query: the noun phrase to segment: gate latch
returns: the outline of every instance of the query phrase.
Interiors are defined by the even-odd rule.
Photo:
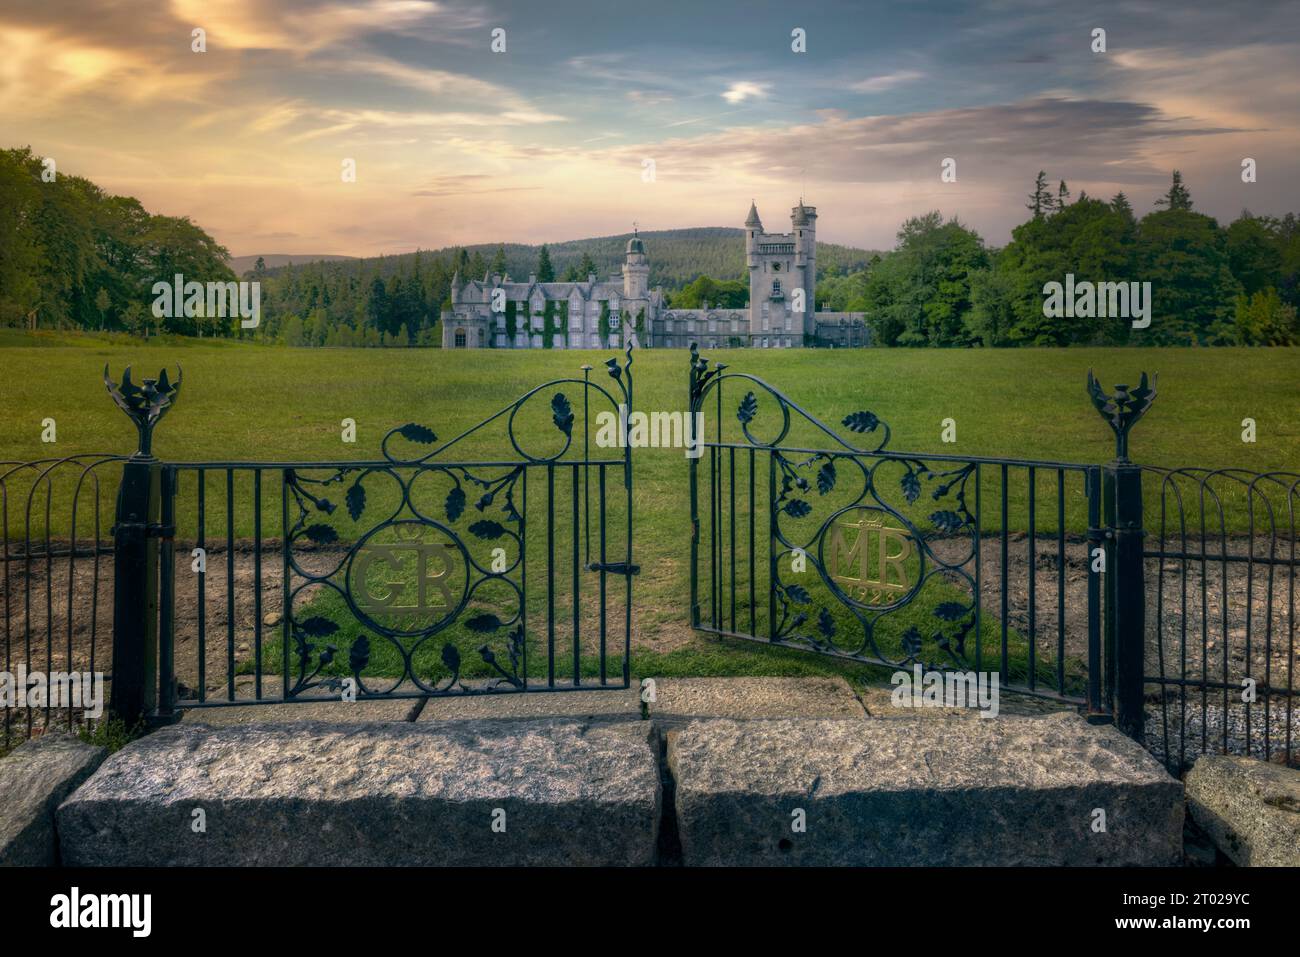
[[[606,572],[621,575],[637,575],[640,571],[639,565],[622,562],[606,563],[594,562],[587,565],[588,570],[594,572]]]

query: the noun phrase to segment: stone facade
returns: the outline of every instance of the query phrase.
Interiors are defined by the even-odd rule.
[[[844,347],[869,345],[869,331],[861,314],[814,312],[816,277],[816,209],[801,202],[792,209],[790,233],[766,233],[754,204],[744,226],[750,292],[748,308],[668,309],[661,288],[649,289],[649,259],[644,242],[636,233],[627,243],[621,274],[602,281],[592,274],[583,282],[517,282],[507,276],[487,275],[478,280],[452,279],[451,309],[442,311],[443,348],[561,348],[619,349],[633,343],[642,348],[685,348],[693,341],[712,349],[733,347],[786,348],[813,345]]]

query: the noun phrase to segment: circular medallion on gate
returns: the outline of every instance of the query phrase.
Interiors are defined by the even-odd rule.
[[[463,545],[453,533],[438,523],[415,519],[405,519],[378,525],[357,542],[347,558],[345,573],[345,594],[348,604],[361,622],[381,633],[396,636],[419,636],[436,632],[452,620],[465,603],[469,585],[469,558]]]
[[[924,572],[924,549],[916,529],[903,518],[881,507],[870,505],[856,505],[845,508],[831,516],[821,530],[818,541],[818,560],[823,578],[835,594],[845,603],[867,610],[880,611],[899,607],[910,601],[920,588]]]

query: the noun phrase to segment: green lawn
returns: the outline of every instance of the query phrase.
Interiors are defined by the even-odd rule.
[[[580,365],[591,364],[593,381],[609,385],[603,364],[609,352],[288,349],[181,340],[159,343],[8,332],[0,336],[0,460],[24,460],[81,453],[133,451],[135,430],[106,396],[100,374],[106,362],[116,379],[130,362],[136,379],[182,364],[185,378],[179,402],[156,431],[155,452],[166,461],[345,461],[379,459],[379,440],[388,429],[411,421],[428,426],[446,440],[506,406],[523,390],[552,378],[581,377]],[[1113,437],[1084,392],[1085,373],[1093,367],[1108,389],[1116,382],[1135,383],[1139,370],[1160,374],[1159,399],[1132,435],[1131,454],[1140,464],[1300,470],[1300,349],[1023,349],[1003,350],[718,351],[706,355],[764,379],[835,428],[848,413],[869,409],[892,429],[890,450],[1100,464],[1113,456]],[[683,627],[689,578],[689,509],[686,460],[680,449],[647,448],[634,451],[636,610],[640,631]],[[770,648],[695,638],[663,655],[652,649],[634,658],[637,673],[652,664],[662,673],[725,673],[739,661],[745,673],[797,673],[844,666]],[[685,349],[636,352],[633,368],[637,411],[685,411],[688,364]],[[546,449],[558,441],[547,394],[521,417],[519,432]],[[1036,531],[1056,533],[1056,470],[1047,467],[1036,474]],[[477,434],[462,444],[464,460],[514,459],[503,429]],[[1028,525],[1028,471],[1014,468],[1008,475],[1008,526],[1022,532]],[[224,472],[208,476],[206,525],[210,541],[226,535]],[[986,533],[1000,528],[998,467],[981,468],[981,525]],[[1080,477],[1067,471],[1066,526],[1073,535],[1087,527]],[[184,473],[178,501],[182,540],[195,532],[195,473]],[[738,441],[736,410],[748,387],[726,382],[722,409],[724,441]],[[280,536],[278,473],[271,473],[263,501],[263,536]],[[252,536],[251,478],[237,480],[236,539]],[[25,488],[16,476],[7,486],[10,536],[22,528]],[[68,496],[59,492],[50,500],[50,536],[68,536]],[[742,451],[737,482],[740,547],[747,547],[746,456]],[[765,563],[766,467],[760,457],[757,546]],[[622,521],[621,476],[609,471],[611,535]],[[398,498],[369,486],[367,513],[356,532]],[[775,410],[764,398],[752,428],[761,437],[770,436]],[[810,428],[795,426],[788,441],[814,448],[826,446]],[[542,519],[530,511],[528,549],[541,548]],[[564,386],[578,416],[574,440],[581,441],[581,386]],[[907,514],[898,492],[898,472],[877,485]],[[1249,416],[1257,422],[1258,442],[1241,442],[1241,421]],[[42,421],[56,420],[58,444],[41,443]],[[957,443],[940,443],[941,422],[956,421]],[[355,419],[357,442],[340,441],[340,422]],[[113,482],[101,483],[101,508],[111,514]],[[557,549],[567,554],[565,497]],[[36,501],[34,527],[44,531],[44,498]],[[90,500],[84,496],[77,520],[84,534]],[[841,459],[840,482],[847,485],[853,463]],[[1241,510],[1228,517],[1230,529],[1245,528]],[[797,529],[815,529],[824,508]],[[743,592],[749,583],[743,567],[736,580]],[[529,615],[538,613],[536,593],[529,595]],[[707,489],[708,458],[699,473]],[[1149,494],[1149,514],[1160,503]]]

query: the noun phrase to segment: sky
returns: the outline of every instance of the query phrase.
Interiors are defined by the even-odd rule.
[[[819,209],[819,239],[870,248],[890,248],[902,220],[935,209],[958,218],[998,246],[1027,215],[1023,205],[1037,171],[1103,198],[1123,189],[1141,215],[1180,168],[1197,208],[1228,222],[1245,207],[1260,215],[1300,209],[1300,2],[1144,2],[785,2],[713,0],[445,2],[438,0],[6,0],[0,6],[0,147],[25,146],[112,192],[137,196],[152,212],[190,216],[236,255],[272,253],[374,255],[469,243],[541,242],[690,226],[741,226],[753,198],[769,231],[789,229],[789,209],[801,197]],[[1241,162],[1256,160],[1257,182],[1242,183]],[[955,160],[956,182],[941,182],[943,160]],[[1105,29],[1106,52],[1094,52],[1093,30]],[[193,51],[195,28],[205,30],[206,52]],[[795,29],[804,32],[806,52],[793,51]],[[491,49],[497,30],[504,31],[504,52]],[[355,182],[343,181],[348,160],[355,164]]]

